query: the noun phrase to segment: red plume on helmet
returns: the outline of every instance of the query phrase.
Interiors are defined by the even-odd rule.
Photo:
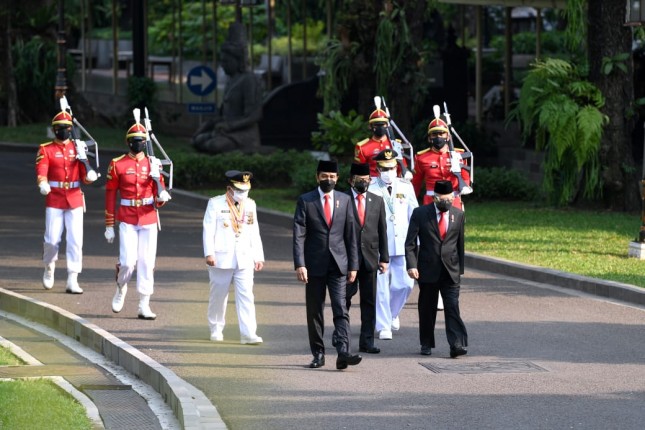
[[[445,132],[449,132],[448,126],[447,126],[446,122],[445,122],[439,118],[436,118],[429,122],[427,133],[428,135],[433,132],[438,131]]]
[[[380,109],[375,109],[377,110],[373,111],[369,118],[369,122],[370,124],[374,123],[378,123],[380,122],[389,124],[389,120],[387,115],[386,112]]]
[[[72,117],[69,113],[65,111],[60,111],[52,120],[52,126],[59,125],[72,125]]]
[[[136,137],[141,137],[145,139],[147,136],[147,131],[145,127],[141,124],[140,123],[136,123],[129,128],[126,134],[126,141],[131,138]]]

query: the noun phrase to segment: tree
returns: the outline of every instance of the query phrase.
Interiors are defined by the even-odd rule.
[[[634,100],[632,54],[632,29],[624,26],[625,10],[625,0],[588,0],[588,37],[589,78],[601,91],[605,98],[604,114],[609,117],[609,124],[604,130],[600,151],[601,174],[604,185],[603,196],[606,207],[617,210],[636,210],[640,208],[638,185],[639,176],[632,153],[631,132],[635,123],[629,112]]]

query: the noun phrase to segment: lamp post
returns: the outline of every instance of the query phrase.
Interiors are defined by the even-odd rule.
[[[67,88],[66,81],[66,54],[65,50],[66,38],[64,23],[64,0],[59,0],[58,5],[58,29],[57,46],[58,44],[57,55],[58,66],[55,87],[55,99],[57,100],[65,96]]]
[[[642,203],[641,210],[641,225],[637,241],[630,242],[628,256],[640,259],[645,259],[645,136],[644,139],[644,148],[642,174],[642,178],[640,182],[640,187]],[[642,26],[645,21],[645,0],[626,0],[626,9],[625,26]],[[645,123],[644,130],[645,132]]]

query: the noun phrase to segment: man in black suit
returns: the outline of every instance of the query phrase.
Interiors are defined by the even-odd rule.
[[[325,349],[323,340],[324,326],[323,312],[325,303],[326,290],[329,290],[335,330],[337,334],[336,348],[338,353],[336,365],[337,369],[345,369],[349,365],[357,365],[363,357],[349,352],[350,342],[349,317],[346,305],[346,282],[354,282],[359,265],[354,215],[351,200],[347,194],[333,191],[338,178],[338,166],[336,162],[322,160],[318,163],[317,176],[318,188],[299,197],[294,217],[293,238],[293,248],[294,264],[298,280],[306,284],[306,308],[310,348],[314,358],[308,367],[317,368],[325,365]]]
[[[464,273],[464,212],[452,206],[454,194],[451,182],[442,180],[435,183],[433,203],[415,209],[411,217],[405,244],[407,269],[409,277],[418,280],[420,289],[418,301],[419,325],[421,349],[421,355],[431,355],[431,348],[435,347],[434,330],[436,320],[438,292],[443,296],[447,340],[450,346],[450,356],[454,358],[467,353],[467,333],[466,328],[460,316],[459,303],[460,275]]]
[[[369,164],[352,163],[350,170],[350,180],[351,190],[347,193],[352,199],[356,223],[359,257],[359,268],[356,281],[347,285],[347,308],[351,308],[351,299],[360,290],[361,331],[359,341],[359,351],[375,354],[380,352],[379,348],[374,345],[374,336],[376,320],[376,303],[375,305],[377,271],[384,273],[388,269],[389,257],[385,205],[382,198],[368,191],[370,180],[370,171]]]

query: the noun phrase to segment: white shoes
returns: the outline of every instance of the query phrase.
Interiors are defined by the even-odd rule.
[[[69,274],[68,272],[68,277],[66,287],[66,293],[73,294],[81,294],[84,292],[83,291],[79,285],[77,279],[78,273],[70,272]],[[53,271],[52,273],[52,284],[53,282]]]
[[[127,293],[127,283],[120,287],[117,282],[116,291],[112,303],[112,309],[115,314],[121,311],[124,305],[125,297]]]
[[[48,290],[52,288],[54,284],[55,263],[50,263],[45,266],[45,268],[43,276],[43,287]]]
[[[138,319],[152,320],[156,319],[157,315],[151,311],[149,304],[150,295],[140,295],[140,299],[138,311]]]
[[[388,330],[381,330],[379,333],[379,339],[382,340],[391,340],[392,338],[392,331]]]
[[[222,333],[216,333],[218,332],[211,334],[210,339],[212,341],[217,342],[221,342],[224,340],[223,335]]]
[[[441,295],[442,294],[439,294],[438,299],[437,310],[441,311],[444,310],[444,306],[443,301]]]
[[[391,327],[391,329],[394,331],[398,331],[400,328],[400,321],[398,316],[392,320]]]
[[[262,338],[256,335],[252,335],[254,336],[246,337],[242,337],[240,341],[241,344],[245,344],[254,345],[260,344],[264,341],[263,340]]]

